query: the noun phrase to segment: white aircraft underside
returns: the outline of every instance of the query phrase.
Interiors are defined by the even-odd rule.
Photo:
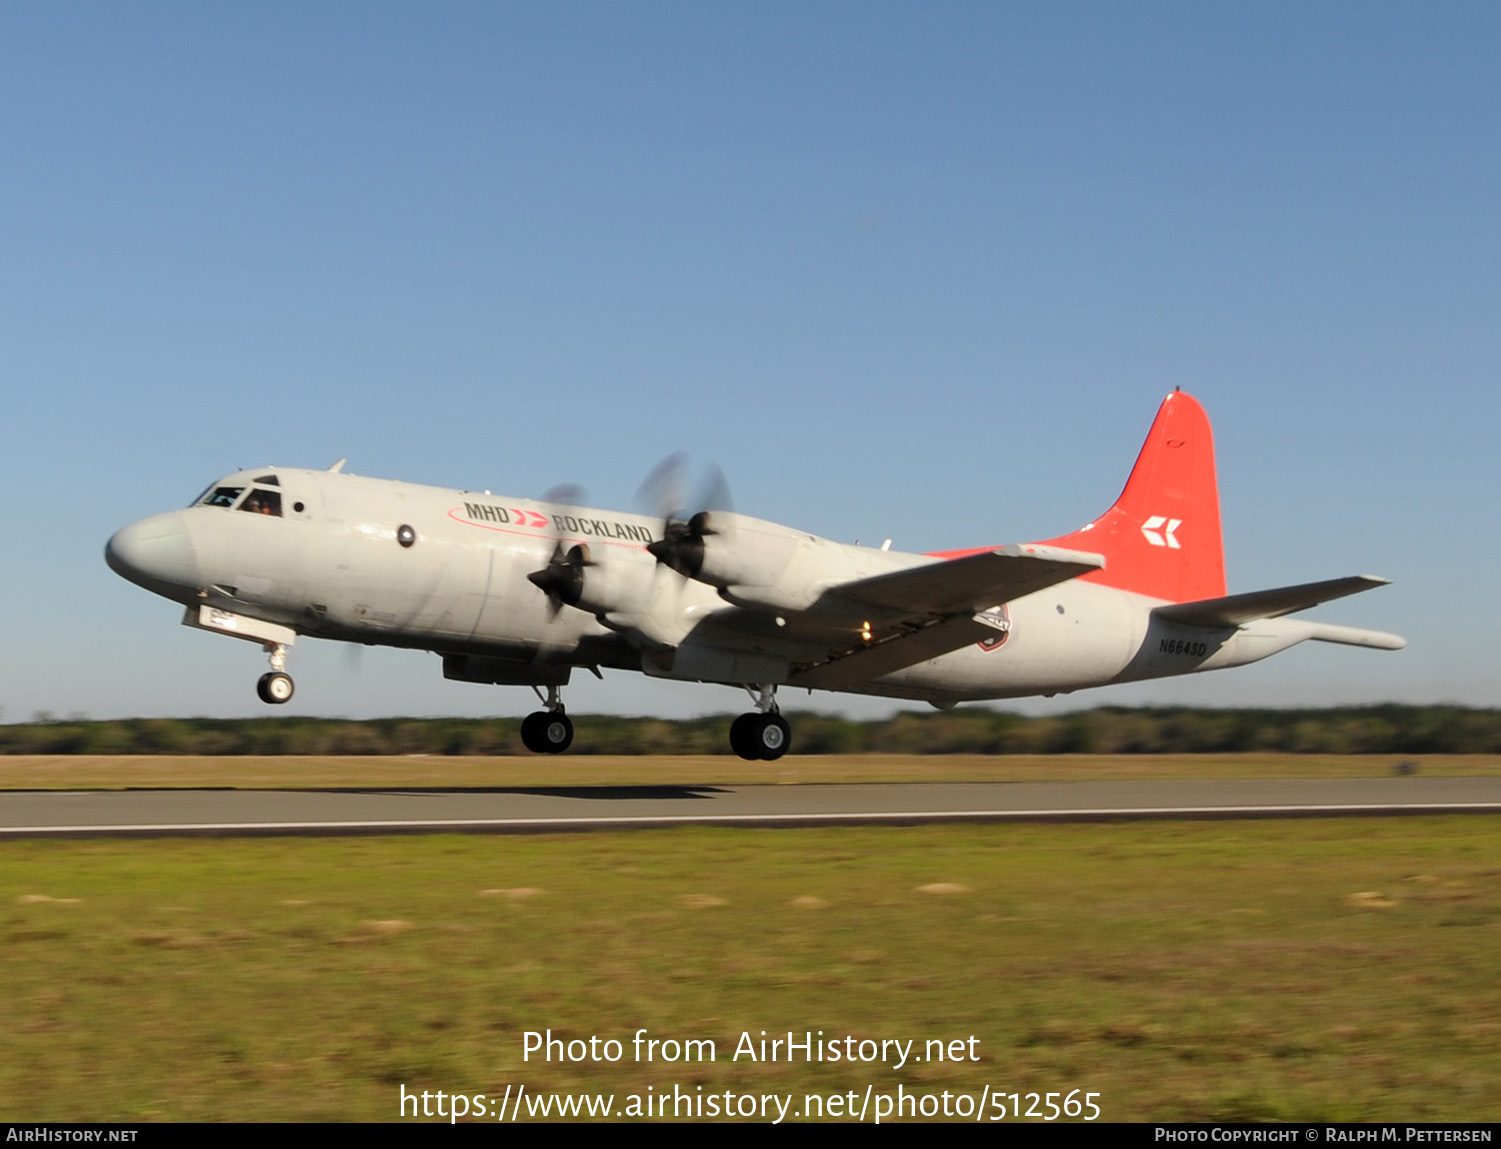
[[[559,692],[574,668],[637,670],[652,676],[746,687],[757,704],[731,728],[732,747],[745,758],[780,758],[791,738],[775,690],[787,686],[924,700],[944,709],[962,701],[1044,694],[1247,664],[1309,639],[1389,649],[1406,645],[1395,635],[1291,618],[1290,613],[1385,582],[1365,575],[1226,597],[1210,428],[1202,407],[1175,391],[1164,402],[1126,489],[1111,510],[1081,530],[1056,540],[926,555],[847,545],[714,507],[686,519],[646,516],[416,485],[327,471],[267,467],[228,475],[187,508],[142,520],[115,533],[105,550],[108,564],[125,578],[185,606],[184,623],[257,642],[270,653],[272,669],[257,686],[263,701],[284,703],[292,694],[285,653],[298,636],[433,650],[451,679],[546,688],[546,706],[523,722],[523,739],[532,750],[561,752],[573,738]]]

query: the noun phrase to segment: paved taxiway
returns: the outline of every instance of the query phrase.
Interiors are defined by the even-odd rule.
[[[0,839],[35,836],[213,834],[221,835],[437,832],[506,832],[571,831],[689,824],[758,826],[1025,820],[1102,820],[1128,818],[1261,817],[1501,813],[1501,777],[1407,778],[1373,779],[1119,782],[557,787],[406,789],[23,791],[0,792]]]

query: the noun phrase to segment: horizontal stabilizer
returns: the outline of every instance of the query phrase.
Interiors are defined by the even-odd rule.
[[[1320,641],[1385,650],[1399,650],[1407,647],[1406,639],[1391,633],[1324,623],[1311,623],[1312,629],[1309,638]]]
[[[917,617],[941,617],[961,612],[983,611],[1105,566],[1101,555],[1040,544],[1010,544],[948,560],[918,566],[833,587],[828,595],[838,601],[856,603],[887,611],[913,614]]]
[[[1156,608],[1153,612],[1158,617],[1189,625],[1221,627],[1238,625],[1260,619],[1277,617],[1316,606],[1324,602],[1386,585],[1390,580],[1370,575],[1359,575],[1325,581],[1168,605]]]

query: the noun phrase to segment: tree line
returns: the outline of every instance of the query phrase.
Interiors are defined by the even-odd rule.
[[[942,713],[901,712],[881,720],[858,720],[821,713],[791,713],[795,752],[811,754],[898,753],[1054,754],[1059,753],[1159,754],[1261,752],[1371,754],[1501,753],[1501,710],[1459,707],[1388,705],[1292,710],[1104,707],[1042,718],[975,706]],[[240,719],[146,718],[97,721],[39,715],[31,722],[0,725],[0,754],[368,755],[522,755],[518,718],[401,718],[350,720],[290,716]],[[727,714],[683,720],[572,714],[577,729],[574,754],[728,754]]]

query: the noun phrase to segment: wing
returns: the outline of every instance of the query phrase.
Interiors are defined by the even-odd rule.
[[[813,609],[821,613],[857,614],[873,610],[900,614],[916,621],[933,621],[956,613],[982,611],[1103,567],[1104,559],[1100,555],[1037,544],[1012,544],[851,582],[830,589]]]
[[[1035,544],[1003,546],[833,586],[805,612],[785,616],[771,629],[765,612],[744,610],[715,615],[711,625],[739,630],[742,640],[754,630],[796,649],[788,685],[835,690],[857,686],[891,672],[996,635],[1006,622],[983,613],[997,606],[1104,566],[1102,556]]]

